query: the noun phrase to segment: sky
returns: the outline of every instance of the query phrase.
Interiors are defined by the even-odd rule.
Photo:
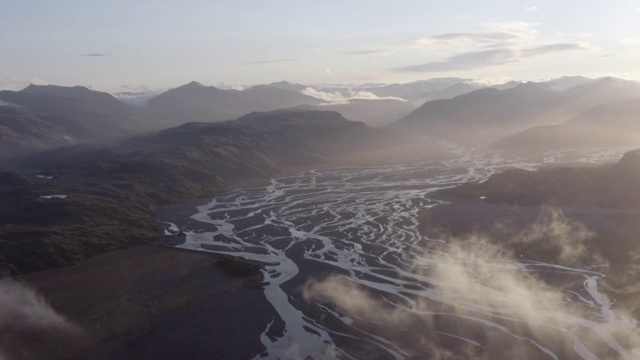
[[[496,0],[458,1],[306,0],[256,1],[80,0],[0,0],[0,89],[18,90],[29,84],[83,85],[98,90],[113,92],[171,88],[193,81],[220,87],[287,81],[306,84],[397,83],[451,76],[491,81],[516,80],[539,80],[568,75],[579,75],[592,77],[609,76],[640,80],[640,1],[613,0],[605,1],[520,1]]]

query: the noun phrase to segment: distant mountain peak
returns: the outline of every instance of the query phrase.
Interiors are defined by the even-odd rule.
[[[192,81],[187,84],[184,86],[197,87],[207,87],[201,83],[197,81]]]

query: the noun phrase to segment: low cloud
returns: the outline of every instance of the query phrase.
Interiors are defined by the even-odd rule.
[[[76,56],[80,57],[104,57],[112,55],[109,53],[87,53],[78,55]]]
[[[407,100],[397,97],[387,96],[389,97],[380,97],[369,91],[363,90],[356,90],[348,88],[340,91],[334,90],[318,90],[311,87],[308,87],[302,91],[302,94],[323,100],[328,104],[347,104],[352,100],[360,99],[363,100],[392,100],[406,102]]]
[[[8,102],[1,100],[0,101],[0,106],[11,107],[20,107],[19,105],[9,102]]]
[[[6,278],[0,281],[0,356],[4,355],[5,359],[19,359],[44,358],[48,357],[57,350],[65,348],[65,341],[76,341],[82,334],[81,330],[76,326],[72,324],[50,307],[44,299],[35,290],[13,280]]]
[[[537,6],[528,6],[523,9],[526,11],[534,12],[539,10],[539,7]]]
[[[39,85],[48,85],[49,83],[45,80],[35,77],[28,79],[24,79],[13,76],[8,78],[0,79],[0,90],[10,90],[15,91],[23,89],[30,84]]]
[[[442,359],[470,358],[481,359],[585,358],[627,359],[640,357],[640,334],[635,321],[612,310],[612,301],[597,290],[597,273],[573,275],[573,285],[587,287],[595,300],[588,300],[570,287],[571,283],[551,285],[542,279],[554,270],[539,272],[519,262],[516,254],[485,235],[476,233],[463,238],[448,238],[445,244],[437,242],[430,251],[399,272],[396,283],[379,284],[357,276],[332,276],[308,281],[301,290],[306,301],[323,304],[354,320],[354,328],[403,344],[403,356],[419,358]],[[514,235],[512,242],[519,244],[553,244],[559,248],[560,269],[589,255],[582,243],[592,235],[581,225],[568,220],[558,211],[548,209],[532,227]],[[412,286],[403,285],[403,279],[407,279]],[[563,279],[561,274],[556,281]]]

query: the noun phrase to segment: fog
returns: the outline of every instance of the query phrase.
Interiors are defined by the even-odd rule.
[[[12,279],[7,278],[0,280],[0,359],[5,360],[28,359],[38,359],[45,358],[58,348],[66,346],[64,342],[79,338],[82,334],[81,329],[70,322],[58,313],[33,289]]]
[[[602,258],[588,251],[584,244],[592,234],[581,224],[568,220],[559,210],[547,209],[534,224],[515,234],[510,241],[511,245],[533,244],[544,247],[552,243],[559,251],[558,269],[583,275],[584,288],[598,301],[581,301],[575,287],[577,279],[553,274],[553,264],[538,272],[534,262],[520,263],[518,254],[512,251],[512,246],[503,246],[485,234],[477,232],[464,237],[449,237],[409,264],[399,278],[419,279],[427,285],[424,290],[405,289],[393,294],[362,285],[363,281],[344,276],[332,276],[308,281],[301,290],[306,300],[329,305],[353,320],[361,329],[378,328],[379,332],[406,346],[409,357],[428,356],[432,359],[453,359],[471,357],[475,359],[574,358],[577,354],[586,359],[604,358],[609,359],[637,358],[640,354],[640,333],[635,322],[620,311],[611,309],[612,302],[606,295],[599,293],[595,281],[601,274],[587,270],[596,257],[602,266]],[[458,345],[451,345],[452,338],[458,339]],[[637,331],[629,331],[629,325]]]

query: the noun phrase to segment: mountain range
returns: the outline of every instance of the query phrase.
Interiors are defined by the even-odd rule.
[[[496,146],[517,149],[520,145],[525,146],[524,138],[530,142],[535,143],[547,141],[545,134],[554,133],[557,125],[566,122],[571,126],[570,132],[579,127],[591,128],[599,126],[609,128],[608,134],[630,131],[634,134],[639,134],[629,120],[632,103],[620,103],[625,100],[640,99],[640,83],[612,78],[604,78],[572,87],[560,93],[547,83],[523,83],[511,88],[501,90],[492,88],[478,90],[449,99],[429,101],[405,117],[389,125],[388,129],[405,134],[417,134],[435,139],[442,139],[470,145],[490,145],[497,142]],[[593,136],[589,137],[587,132],[575,132],[575,136],[583,144],[592,143]],[[603,106],[602,110],[597,110],[597,106]],[[508,140],[509,136],[514,136],[513,140]],[[564,146],[561,142],[556,145]]]
[[[107,143],[141,135],[150,135],[160,130],[190,122],[217,122],[235,119],[254,111],[270,111],[286,109],[337,111],[349,120],[360,121],[371,126],[386,126],[387,130],[406,136],[452,141],[467,145],[490,145],[511,150],[544,150],[558,147],[614,144],[618,142],[634,145],[638,131],[633,119],[636,111],[634,100],[640,99],[640,85],[636,82],[612,78],[591,79],[582,77],[565,77],[537,83],[512,82],[491,86],[461,78],[441,78],[402,84],[371,84],[340,86],[310,86],[285,82],[254,86],[243,90],[226,90],[193,82],[164,92],[152,97],[144,104],[133,105],[109,94],[82,87],[44,86],[31,85],[20,91],[0,91],[0,160],[79,143]]]

